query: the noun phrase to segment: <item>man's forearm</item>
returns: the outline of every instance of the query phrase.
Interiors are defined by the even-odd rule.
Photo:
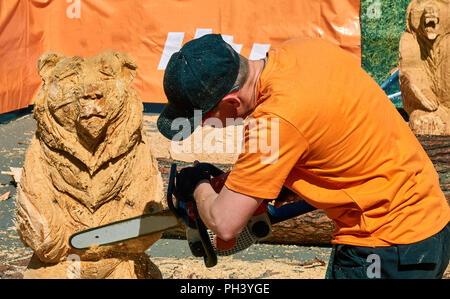
[[[263,200],[244,195],[233,191],[224,186],[218,195],[208,181],[202,181],[197,187],[194,192],[194,197],[196,201],[200,216],[207,227],[217,235],[222,240],[227,241],[237,236],[245,226],[250,218]]]

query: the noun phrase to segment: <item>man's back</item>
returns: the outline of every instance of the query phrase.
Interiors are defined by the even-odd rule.
[[[290,134],[280,133],[280,160],[272,166],[263,166],[255,164],[256,154],[246,153],[241,155],[227,181],[227,186],[235,191],[264,198],[264,191],[259,190],[258,194],[251,194],[239,186],[252,186],[255,181],[261,183],[268,179],[275,180],[276,173],[282,171],[280,167],[291,167],[283,183],[315,206],[324,210],[337,226],[334,243],[350,244],[362,246],[383,246],[393,244],[406,244],[422,240],[438,232],[448,223],[450,216],[449,207],[439,186],[438,176],[431,162],[410,129],[381,89],[350,55],[336,46],[321,40],[295,40],[269,52],[267,65],[260,77],[257,98],[259,104],[250,118],[280,118],[282,128],[292,130]],[[283,159],[293,159],[286,152],[297,151],[294,163],[284,163]],[[267,190],[268,199],[273,197],[271,190]]]

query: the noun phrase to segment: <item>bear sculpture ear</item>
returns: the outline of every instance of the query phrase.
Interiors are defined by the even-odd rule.
[[[38,72],[42,79],[43,79],[44,83],[47,83],[49,78],[51,75],[52,71],[55,67],[59,61],[60,61],[65,57],[59,53],[47,52],[40,56],[40,57],[38,61]]]
[[[137,73],[137,64],[135,60],[129,55],[125,53],[118,51],[114,51],[114,55],[119,61],[121,65],[121,70],[123,78],[129,83],[133,82],[132,81],[135,77]]]

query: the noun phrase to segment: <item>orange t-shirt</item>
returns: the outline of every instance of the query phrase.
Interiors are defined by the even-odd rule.
[[[310,204],[324,211],[336,226],[333,243],[363,246],[387,246],[393,244],[407,244],[420,241],[440,231],[450,221],[450,210],[439,184],[438,176],[431,161],[406,123],[383,91],[350,54],[332,44],[321,40],[304,39],[291,41],[274,50],[269,51],[267,64],[260,76],[257,91],[257,108],[248,118],[244,137],[245,149],[236,162],[226,182],[226,186],[233,191],[257,198],[275,199],[284,185],[302,197]]]

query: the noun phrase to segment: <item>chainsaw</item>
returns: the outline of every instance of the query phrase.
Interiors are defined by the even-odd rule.
[[[143,215],[111,223],[72,234],[69,240],[70,247],[80,250],[88,249],[92,246],[102,246],[114,244],[151,234],[162,232],[179,226],[181,222],[186,227],[186,238],[192,255],[196,257],[203,257],[206,268],[217,265],[217,256],[226,256],[234,254],[248,248],[252,245],[269,237],[272,233],[272,225],[279,222],[301,215],[316,209],[302,200],[286,204],[277,208],[265,201],[259,206],[238,236],[230,242],[225,242],[207,228],[200,217],[195,201],[184,201],[173,197],[176,186],[177,166],[174,162],[171,167],[167,191],[167,203],[171,214],[166,211]],[[216,192],[220,191],[224,184],[226,177],[226,173],[212,164],[208,164],[212,178],[211,184]],[[295,194],[284,186],[278,198],[282,200]]]

